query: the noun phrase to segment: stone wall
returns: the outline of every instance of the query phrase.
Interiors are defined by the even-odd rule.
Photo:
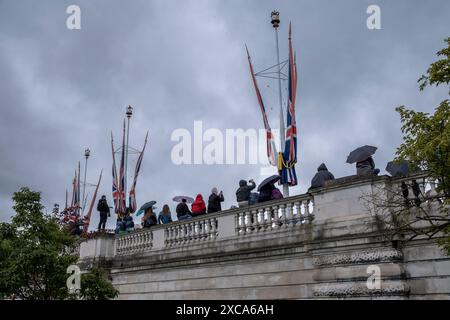
[[[450,259],[441,252],[431,240],[417,239],[404,245],[400,242],[387,242],[380,232],[379,227],[359,198],[363,195],[372,192],[375,185],[379,186],[391,182],[388,177],[347,179],[308,194],[243,209],[228,210],[217,214],[142,231],[125,237],[91,239],[80,247],[80,264],[90,266],[100,261],[109,268],[113,284],[120,292],[119,299],[343,299],[450,299]],[[380,271],[381,287],[366,284],[374,269]]]

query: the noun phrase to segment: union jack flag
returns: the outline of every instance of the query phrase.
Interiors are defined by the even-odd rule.
[[[280,184],[288,183],[291,187],[298,184],[295,169],[295,165],[297,161],[297,130],[295,116],[295,106],[297,82],[297,68],[294,54],[293,53],[291,37],[291,25],[289,25],[289,71],[288,90],[289,96],[287,108],[287,122],[285,146],[283,157],[284,163],[280,175],[281,175]]]
[[[133,213],[137,210],[136,195],[136,187],[137,179],[140,169],[142,162],[145,149],[147,143],[148,131],[145,140],[144,146],[138,158],[135,169],[133,182],[132,187],[129,194],[129,200],[130,212]]]
[[[276,166],[276,160],[275,158],[276,150],[273,133],[272,134],[271,128],[269,124],[265,108],[259,88],[256,79],[248,50],[246,46],[250,70],[257,97],[258,102],[260,107],[263,118],[264,125],[266,130],[266,134],[267,154],[269,161],[270,165]]]
[[[112,132],[111,134],[111,139],[112,155],[113,159],[112,170],[113,181],[112,186],[112,193],[114,204],[115,212],[119,214],[119,207],[118,209],[119,201],[119,194],[118,185],[117,174],[115,156],[113,139]]]

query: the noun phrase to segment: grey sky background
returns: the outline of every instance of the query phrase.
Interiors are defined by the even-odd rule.
[[[274,8],[281,12],[280,42],[282,58],[287,58],[288,20],[292,21],[294,45],[299,71],[297,114],[299,148],[297,171],[300,185],[291,189],[291,195],[305,192],[319,164],[323,161],[337,177],[355,174],[354,165],[345,164],[346,154],[359,145],[370,144],[380,147],[373,158],[382,172],[401,141],[400,120],[393,108],[402,105],[430,113],[446,95],[445,90],[431,88],[421,93],[416,81],[436,58],[435,53],[444,46],[443,40],[450,35],[450,1],[440,1],[263,1],[207,0],[175,1],[24,1],[0,0],[0,221],[8,221],[13,214],[11,195],[23,185],[42,192],[44,203],[49,211],[55,201],[63,206],[66,188],[70,188],[74,170],[86,147],[91,148],[87,181],[96,182],[100,169],[105,169],[99,194],[105,194],[112,205],[110,131],[114,131],[115,141],[119,143],[125,107],[130,103],[135,109],[130,135],[130,145],[141,149],[147,129],[149,140],[138,183],[137,198],[139,206],[145,201],[157,200],[158,212],[164,203],[170,204],[174,217],[175,205],[170,199],[177,194],[195,195],[201,192],[206,199],[214,185],[225,191],[225,209],[234,204],[237,185],[240,178],[259,180],[260,165],[173,165],[170,158],[171,150],[176,143],[170,140],[171,132],[179,127],[193,131],[194,120],[202,120],[204,129],[264,128],[249,73],[244,44],[248,45],[256,71],[275,63],[274,33],[270,23],[270,13]],[[260,85],[273,128],[278,128],[278,108],[275,82],[260,81]],[[372,3],[381,7],[382,30],[368,30],[366,9]],[[81,30],[68,30],[66,9],[71,3],[81,6]],[[135,159],[130,159],[129,176],[133,172]],[[96,226],[99,217],[94,213],[91,228]],[[107,223],[111,228],[115,222],[111,218]]]

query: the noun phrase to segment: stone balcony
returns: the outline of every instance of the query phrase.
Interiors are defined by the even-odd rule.
[[[430,297],[450,297],[450,262],[429,240],[419,239],[412,246],[401,249],[395,247],[381,236],[379,226],[365,203],[361,199],[380,191],[399,189],[402,182],[414,179],[419,183],[423,194],[434,192],[434,183],[429,181],[424,172],[402,179],[392,179],[387,176],[361,178],[355,176],[338,179],[309,193],[241,208],[232,209],[187,220],[135,231],[124,235],[106,236],[82,242],[80,246],[80,264],[85,268],[99,263],[108,268],[114,285],[118,288],[122,299],[289,299],[300,299],[340,297],[385,297],[402,299],[426,294],[424,286],[433,285],[435,280],[408,282],[408,263],[415,271],[418,252],[426,250],[423,258],[433,256],[441,271],[435,272],[437,277],[446,276],[442,283],[436,286]],[[375,263],[383,267],[384,288],[373,294],[366,287],[367,266]]]

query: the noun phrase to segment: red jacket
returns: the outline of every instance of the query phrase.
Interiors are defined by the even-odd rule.
[[[198,194],[196,197],[195,201],[192,204],[192,212],[195,213],[206,213],[206,207],[205,203],[201,194]]]

